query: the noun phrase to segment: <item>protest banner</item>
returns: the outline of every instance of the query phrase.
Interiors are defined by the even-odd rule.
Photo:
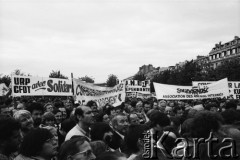
[[[72,96],[72,84],[71,80],[65,79],[50,78],[38,77],[17,76],[16,76],[12,76],[12,95],[13,97],[18,96]]]
[[[143,81],[133,80],[128,80],[124,81],[124,82],[126,86],[126,92],[134,92],[146,94],[150,94],[150,80]]]
[[[184,86],[168,85],[164,84],[154,83],[154,86],[156,94],[157,99],[198,99],[217,98],[221,98],[229,96],[227,78],[223,79],[214,83],[203,86],[204,87],[198,86]]]
[[[126,92],[126,97],[133,98],[137,97],[137,93],[135,92]]]
[[[0,86],[0,96],[4,96],[9,92],[9,88],[4,84],[6,83],[1,83]]]
[[[229,92],[229,96],[228,97],[224,97],[224,98],[231,99],[240,99],[240,81],[228,81]],[[209,84],[211,84],[217,81],[193,81],[192,84],[194,86],[203,86]]]
[[[74,89],[74,95],[77,101],[82,105],[86,104],[88,101],[92,100],[96,102],[98,106],[102,106],[101,107],[108,103],[114,106],[115,107],[119,105],[121,105],[121,103],[125,101],[125,95],[126,97],[125,89],[125,85],[122,83],[119,84],[113,87],[102,87],[94,85],[95,84],[87,83],[83,82],[78,79],[73,79]]]
[[[138,93],[137,94],[136,98],[147,99],[152,97],[152,94],[148,94]]]

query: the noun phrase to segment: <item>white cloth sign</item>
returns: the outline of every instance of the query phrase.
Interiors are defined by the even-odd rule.
[[[126,95],[125,91],[125,87],[123,83],[121,83],[113,87],[102,87],[94,85],[95,84],[87,83],[83,82],[78,79],[73,79],[74,87],[74,95],[77,101],[84,105],[85,104],[89,101],[91,100],[95,101],[98,105],[99,106],[103,106],[108,103],[116,107],[116,106],[121,105],[121,103],[125,101],[125,97]]]
[[[198,99],[217,98],[222,98],[228,96],[229,96],[227,78],[223,79],[214,83],[203,86],[204,87],[198,86],[184,86],[168,85],[164,84],[154,83],[154,86],[156,94],[157,99]]]
[[[12,95],[15,96],[42,96],[46,95],[53,96],[71,96],[73,95],[72,90],[72,84],[71,80],[63,79],[51,78],[37,77],[17,76],[12,76]]]
[[[150,94],[150,81],[148,80],[144,81],[132,80],[128,80],[124,81],[124,82],[126,86],[126,92],[132,92],[146,94]]]
[[[224,98],[233,99],[240,99],[240,81],[228,81],[229,93],[230,95],[227,97]],[[192,84],[194,86],[201,86],[201,87],[208,84],[211,84],[217,81],[193,81]]]

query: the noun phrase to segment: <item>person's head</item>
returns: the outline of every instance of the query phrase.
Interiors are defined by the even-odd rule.
[[[126,145],[127,154],[130,155],[134,153],[136,153],[140,151],[142,149],[143,149],[142,143],[141,143],[140,139],[143,139],[144,134],[143,133],[145,129],[145,126],[143,125],[130,125],[128,130],[124,138],[124,141]]]
[[[95,159],[97,160],[127,160],[126,156],[122,153],[118,152],[106,152],[102,154]]]
[[[140,124],[140,121],[138,115],[136,113],[133,113],[129,114],[129,123],[132,124]]]
[[[173,108],[173,112],[175,115],[176,116],[182,116],[184,111],[182,111],[184,110],[180,107],[177,106]]]
[[[90,144],[91,147],[94,155],[97,157],[103,153],[107,151],[107,146],[103,141],[99,140],[95,141],[91,141]]]
[[[36,127],[40,125],[41,124],[42,116],[44,112],[44,110],[43,106],[39,103],[33,103],[29,105],[27,109],[29,111],[30,111],[32,117],[34,122],[34,126]]]
[[[206,111],[202,111],[197,114],[196,115],[193,120],[192,124],[190,127],[191,137],[196,138],[208,138],[211,131],[212,132],[218,132],[218,131],[220,127],[223,122],[223,121],[222,117],[218,114],[213,112]]]
[[[57,124],[60,124],[62,121],[62,112],[58,109],[54,109],[52,113],[54,114],[56,121]]]
[[[24,132],[27,132],[34,128],[33,122],[34,123],[30,112],[26,110],[20,110],[16,112],[15,113],[13,116],[13,118],[17,120],[19,123],[20,121],[21,126],[21,130]]]
[[[55,156],[57,155],[57,150],[58,144],[57,140],[54,136],[50,131],[50,130],[42,128],[38,128],[31,130],[24,138],[22,144],[20,148],[20,154],[21,154],[27,157],[37,156],[41,157],[45,159],[50,159]]]
[[[160,107],[165,108],[167,104],[165,100],[161,100],[160,102],[159,100],[159,105]]]
[[[24,110],[25,109],[25,105],[23,103],[19,103],[16,108],[18,110]]]
[[[150,116],[149,118],[152,123],[152,126],[154,130],[161,132],[163,131],[163,127],[170,125],[170,121],[169,117],[165,114],[158,111],[157,112],[153,112]]]
[[[4,105],[0,105],[0,112],[3,116],[4,115],[11,117],[12,115],[12,111],[11,107],[6,106],[8,105],[2,104]]]
[[[110,120],[109,116],[106,114],[103,115],[103,120],[102,121],[108,124],[109,124]]]
[[[98,111],[98,107],[96,102],[94,101],[90,101],[85,105],[88,106],[92,109],[93,112],[97,112]]]
[[[46,103],[48,104],[44,105],[44,108],[45,112],[52,112],[54,108],[52,104],[50,103]]]
[[[227,109],[231,109],[236,110],[237,108],[237,103],[235,101],[231,100],[232,101],[228,101],[225,106],[226,111]]]
[[[66,108],[62,107],[59,108],[59,109],[62,113],[62,120],[65,120],[67,117],[67,113]]]
[[[59,151],[59,155],[58,160],[92,160],[96,158],[92,151],[92,149],[90,145],[88,140],[84,137],[80,136],[75,136],[70,139],[71,140],[66,141],[62,144],[60,149]]]
[[[3,154],[7,156],[8,156],[12,153],[17,151],[18,150],[22,140],[22,135],[21,137],[20,130],[21,126],[19,122],[16,120],[10,117],[2,116],[0,116],[0,149],[2,153]]]
[[[80,122],[88,126],[89,126],[94,123],[95,119],[94,121],[94,116],[90,107],[86,106],[80,106],[76,108],[75,112],[75,116],[77,120],[77,122]]]
[[[172,107],[166,106],[164,113],[169,116],[169,117],[173,115],[173,111]]]
[[[45,112],[42,117],[42,123],[47,126],[54,126],[56,121],[54,114],[51,112]]]
[[[105,143],[109,145],[112,139],[113,133],[113,132],[110,126],[107,124],[103,122],[97,122],[99,123],[94,123],[91,127],[90,133],[91,137],[91,139],[92,141],[101,140],[105,142]]]
[[[158,103],[159,102],[155,101],[153,103],[153,109],[154,109],[158,110],[159,108]]]
[[[151,108],[151,104],[150,103],[146,101],[146,102],[143,103],[143,108],[145,113],[147,113]]]
[[[113,117],[112,121],[112,125],[114,129],[115,130],[120,133],[123,134],[125,134],[127,131],[129,125],[127,117],[125,114],[120,114],[116,115],[115,117]]]

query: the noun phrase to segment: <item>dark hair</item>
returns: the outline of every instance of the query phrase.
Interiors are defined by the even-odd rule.
[[[1,114],[0,119],[0,143],[1,143],[7,140],[12,136],[14,131],[19,130],[21,127],[20,123],[16,120],[11,117],[2,116]]]
[[[98,140],[103,140],[103,138],[104,134],[110,131],[112,131],[111,127],[107,124],[103,122],[96,122],[98,123],[94,123],[91,127],[90,133],[91,137],[92,142],[93,141]]]
[[[106,152],[102,154],[95,159],[98,160],[117,160],[121,157],[126,157],[123,153],[117,152]]]
[[[49,130],[42,128],[38,128],[30,131],[24,138],[22,144],[20,148],[20,153],[25,156],[29,157],[33,156],[37,156],[37,154],[44,148],[42,148],[45,142],[49,139],[53,138],[53,136]]]
[[[42,111],[43,114],[44,112],[44,108],[42,104],[38,103],[31,103],[27,108],[28,111],[32,114],[32,113],[34,110],[38,110]]]
[[[162,127],[164,127],[170,125],[170,120],[167,115],[163,113],[158,111],[159,112],[155,112],[150,115],[150,117],[149,117],[152,123],[153,127],[157,125],[157,124],[161,126]]]
[[[77,116],[81,116],[84,117],[84,113],[82,109],[79,107],[78,106],[75,110],[74,114],[76,122],[78,122]]]
[[[69,118],[70,119],[65,119],[61,124],[61,130],[65,131],[67,134],[76,124],[77,123],[73,120]]]
[[[83,136],[75,136],[73,137],[69,140],[65,141],[61,146],[59,152],[58,160],[67,160],[67,158],[69,155],[73,155],[77,153],[78,151],[79,153],[79,146],[83,144],[86,140],[88,142],[86,138]]]
[[[62,113],[59,109],[55,108],[52,112],[54,115],[58,113],[59,112],[61,112],[62,115]]]
[[[235,109],[236,111],[237,107],[237,105],[234,101],[230,101],[226,103],[225,108],[228,109]]]
[[[124,138],[124,141],[126,145],[126,151],[125,153],[130,156],[132,153],[136,153],[140,150],[137,145],[139,138],[143,138],[143,133],[146,128],[144,125],[130,125],[128,130]]]
[[[237,120],[239,115],[237,111],[232,109],[227,109],[229,110],[226,110],[223,112],[221,114],[224,120],[225,124],[234,124]]]
[[[211,131],[212,132],[217,132],[219,130],[220,126],[220,122],[223,122],[223,120],[220,114],[207,111],[202,111],[198,113],[193,120],[190,127],[191,136],[194,138],[208,138]]]
[[[95,103],[97,107],[97,103],[96,102],[91,100],[92,101],[88,101],[86,105],[90,107],[92,107]]]
[[[56,120],[54,114],[50,112],[45,112],[42,117],[42,122],[44,125],[46,121],[54,121],[55,123]]]

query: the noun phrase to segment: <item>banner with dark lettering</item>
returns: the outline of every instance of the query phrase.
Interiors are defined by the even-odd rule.
[[[125,95],[126,97],[125,89],[125,85],[122,83],[119,84],[113,87],[101,87],[90,83],[86,83],[77,79],[73,79],[74,89],[74,95],[77,101],[79,101],[79,103],[83,105],[87,103],[88,101],[92,100],[96,102],[98,106],[103,106],[108,103],[116,107],[116,106],[121,105],[121,103],[125,101]]]
[[[225,79],[223,79],[214,83],[205,85],[206,86],[184,86],[168,85],[164,84],[154,83],[154,86],[156,94],[157,99],[198,99],[217,98],[221,98],[229,96],[228,86],[228,82],[226,77]]]
[[[227,97],[224,98],[231,99],[240,99],[240,81],[228,81],[229,94],[231,94]],[[200,86],[202,87],[208,84],[211,84],[217,81],[193,81],[192,84],[194,86]]]
[[[72,84],[71,80],[63,79],[51,78],[37,77],[17,76],[12,76],[12,96],[16,97],[17,96],[46,96],[44,95],[53,96],[71,96],[73,95],[72,90]]]
[[[126,86],[126,92],[132,92],[146,94],[150,94],[150,80],[143,81],[133,80],[128,80],[124,81],[124,82]]]

